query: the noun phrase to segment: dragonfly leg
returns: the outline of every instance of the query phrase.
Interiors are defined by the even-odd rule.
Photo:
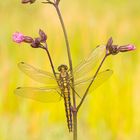
[[[61,92],[57,92],[61,95],[60,96],[64,98],[64,96]]]
[[[75,92],[78,97],[81,98],[80,96],[70,84],[71,89]]]

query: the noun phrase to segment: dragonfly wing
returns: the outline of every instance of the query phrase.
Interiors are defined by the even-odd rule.
[[[59,89],[45,87],[41,88],[29,87],[18,87],[14,92],[15,94],[23,97],[32,99],[37,101],[44,102],[57,102],[61,100],[61,96],[62,97],[60,92]]]
[[[22,71],[27,75],[34,80],[44,84],[53,85],[57,85],[57,83],[53,74],[42,70],[36,68],[24,62],[20,62],[18,65],[18,66],[20,69]]]
[[[75,79],[76,79],[87,76],[87,71],[88,73],[88,75],[90,71],[93,70],[98,62],[98,59],[99,61],[102,57],[104,53],[105,55],[105,46],[100,46],[102,45],[98,46],[97,46],[86,59],[83,60],[79,65],[75,67],[73,71]]]
[[[113,71],[108,69],[109,70],[106,70],[102,72],[99,73],[95,79],[89,90],[89,93],[96,89],[97,88],[107,80],[113,73]],[[83,80],[76,80],[75,83],[75,88],[76,92],[80,95],[81,98],[83,96],[86,90],[93,78],[92,76],[92,78],[88,78]]]

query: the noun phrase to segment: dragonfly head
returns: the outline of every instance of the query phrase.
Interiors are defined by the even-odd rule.
[[[67,65],[62,64],[62,66],[61,64],[58,68],[58,71],[62,73],[66,72],[68,69]]]

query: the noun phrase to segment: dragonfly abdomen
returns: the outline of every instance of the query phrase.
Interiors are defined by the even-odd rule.
[[[67,121],[69,132],[72,132],[72,114],[71,107],[70,92],[70,87],[69,74],[64,70],[63,72],[61,71],[59,79],[60,87],[62,93],[64,98],[64,102],[66,114]]]
[[[66,113],[67,121],[69,132],[72,132],[72,118],[71,105],[70,97],[70,93],[65,91],[64,94],[64,99],[65,109]]]

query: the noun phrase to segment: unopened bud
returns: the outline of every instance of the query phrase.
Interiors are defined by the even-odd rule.
[[[109,49],[112,45],[113,44],[113,40],[112,37],[110,37],[106,45],[106,49],[109,50]]]
[[[41,41],[40,39],[41,42],[46,42],[47,38],[47,36],[44,31],[40,29],[39,32],[40,37]]]
[[[27,43],[32,43],[34,41],[33,38],[32,38],[28,36],[24,36],[24,42]]]
[[[39,48],[40,46],[40,38],[35,38],[35,40],[31,43],[31,47],[35,48]]]
[[[110,54],[115,55],[119,53],[118,49],[118,45],[111,45],[111,47],[109,49]]]
[[[110,37],[106,45],[106,53],[109,54],[115,55],[119,52],[118,49],[118,45],[113,45],[113,41],[112,37]]]

